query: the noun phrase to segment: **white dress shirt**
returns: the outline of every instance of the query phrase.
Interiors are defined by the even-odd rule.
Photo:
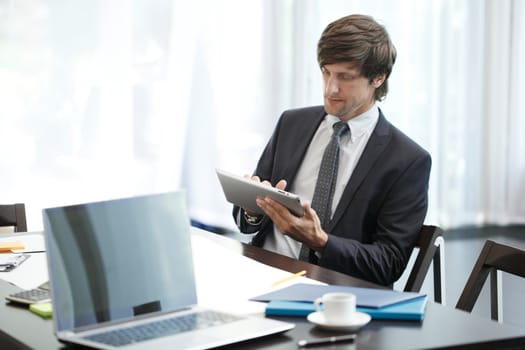
[[[341,140],[340,147],[338,172],[335,191],[333,198],[331,215],[333,215],[345,188],[378,120],[379,114],[378,106],[374,104],[371,108],[362,114],[353,118],[348,122],[350,133],[345,134]],[[294,183],[290,189],[291,192],[299,195],[303,201],[307,201],[311,203],[324,151],[332,136],[334,124],[339,121],[338,117],[331,115],[326,115],[317,130],[309,146],[304,159],[297,173]],[[264,248],[294,258],[298,258],[302,243],[282,234],[275,224],[273,234],[268,235],[265,240]]]

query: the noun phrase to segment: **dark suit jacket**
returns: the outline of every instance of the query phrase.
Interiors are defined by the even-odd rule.
[[[318,262],[318,265],[383,285],[390,285],[400,277],[405,268],[426,215],[428,200],[428,186],[431,164],[431,156],[427,152],[387,121],[380,110],[379,120],[343,193],[342,197],[326,230],[329,235],[328,242]],[[292,185],[310,142],[318,127],[326,114],[322,106],[285,111],[281,116],[275,130],[258,163],[255,174],[263,180],[269,180],[274,186],[280,179],[287,179],[287,190]],[[241,214],[240,231],[247,233],[258,232],[252,240],[252,245],[263,246],[266,237],[273,229],[273,223],[265,216],[259,225],[249,225]],[[236,218],[240,208],[234,207],[233,213]]]

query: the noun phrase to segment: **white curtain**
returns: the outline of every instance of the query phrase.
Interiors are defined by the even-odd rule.
[[[449,227],[468,224],[497,223],[525,223],[525,142],[521,134],[525,127],[525,72],[522,64],[525,60],[525,5],[519,0],[350,1],[346,0],[193,0],[119,0],[63,1],[14,0],[0,2],[0,125],[0,178],[2,185],[0,202],[26,202],[30,229],[41,229],[41,208],[185,188],[192,218],[211,225],[234,228],[230,204],[225,201],[214,172],[216,167],[240,174],[251,172],[283,109],[322,103],[322,89],[315,48],[322,29],[331,21],[351,13],[368,13],[386,26],[399,53],[390,82],[390,93],[381,106],[387,118],[433,154],[428,223]]]

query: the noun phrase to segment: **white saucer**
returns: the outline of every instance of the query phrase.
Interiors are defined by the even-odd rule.
[[[368,314],[356,311],[356,312],[351,322],[346,324],[338,324],[328,323],[325,318],[322,312],[314,312],[307,315],[307,320],[322,328],[331,330],[352,331],[356,331],[361,327],[365,325],[371,320],[371,316]]]

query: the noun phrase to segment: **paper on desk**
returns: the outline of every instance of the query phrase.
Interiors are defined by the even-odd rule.
[[[300,277],[276,286],[272,286],[275,282],[293,274],[289,272],[266,265],[244,256],[204,237],[192,235],[193,253],[199,305],[238,314],[253,314],[264,316],[266,303],[248,301],[252,297],[297,283],[306,283],[323,284],[306,277]],[[29,259],[15,269],[9,272],[0,273],[0,278],[14,284],[23,289],[32,289],[47,281],[48,275],[46,253],[33,253]],[[40,234],[20,236],[20,240],[26,245],[26,250],[36,251],[45,249],[43,236]]]
[[[17,286],[23,289],[31,289],[36,287],[48,280],[48,272],[46,254],[44,253],[33,253],[26,261],[11,271],[0,273],[0,278]],[[20,241],[25,247],[25,249],[17,252],[32,251],[41,251],[45,250],[44,239],[42,233],[36,233],[34,234],[27,234],[16,236],[16,240]],[[0,242],[11,241],[13,240],[13,234],[8,237],[4,237],[0,238]]]
[[[263,264],[228,249],[210,240],[200,236],[192,235],[192,239],[198,298],[199,304],[216,310],[245,315],[248,314],[264,316],[266,303],[248,301],[251,297],[296,283],[309,283],[320,284],[322,283],[306,277],[300,277],[277,286],[271,286],[277,281],[293,274],[292,273]]]
[[[44,253],[36,253],[31,255],[28,259],[14,269],[8,272],[0,272],[0,278],[17,286],[23,289],[32,289],[47,281],[48,281],[48,272],[46,254]]]

